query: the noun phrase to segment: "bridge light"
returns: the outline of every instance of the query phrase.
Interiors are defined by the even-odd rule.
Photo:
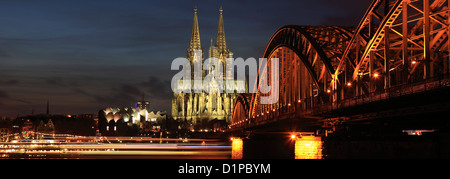
[[[349,81],[347,84],[348,87],[351,87],[352,85],[351,81],[350,83]]]
[[[288,103],[288,106],[291,106],[291,103]]]
[[[296,102],[301,103],[301,100],[300,99]]]
[[[294,134],[293,134],[290,136],[292,140],[294,140],[298,137]]]
[[[418,61],[414,60],[411,62],[413,65],[417,63],[417,62]]]
[[[378,78],[379,76],[379,74],[377,73],[375,73],[373,74],[374,78]]]
[[[331,93],[331,90],[329,89],[327,89],[327,93]]]

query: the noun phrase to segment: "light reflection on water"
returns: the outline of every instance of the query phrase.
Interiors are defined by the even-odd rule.
[[[295,139],[294,149],[294,153],[295,159],[323,159],[323,143],[321,139],[321,137],[307,136],[303,136],[300,138]],[[233,140],[232,138],[232,159],[242,159],[243,157],[243,144],[244,146],[243,140],[238,138],[234,138]]]
[[[323,143],[320,137],[308,136],[303,136],[295,141],[295,159],[321,159],[323,158],[322,149],[322,145]]]
[[[245,158],[243,150],[245,145],[243,139],[237,138],[232,139],[231,146],[227,143],[213,140],[200,140],[192,139],[188,142],[179,142],[166,139],[168,143],[151,143],[153,139],[149,138],[146,142],[142,141],[146,138],[137,139],[133,138],[120,137],[122,138],[115,138],[114,141],[110,138],[107,142],[66,142],[49,140],[35,141],[20,141],[5,143],[0,143],[0,154],[1,158],[45,158],[49,157],[64,158],[163,158],[194,159],[198,158],[209,159],[227,159],[225,158],[240,159]],[[303,136],[299,138],[296,138],[294,143],[291,143],[293,148],[292,155],[296,159],[323,159],[322,151],[323,147],[323,143],[320,137],[308,136]]]
[[[234,139],[232,139],[232,159],[242,159],[243,157],[243,143],[242,139],[236,138]]]
[[[99,142],[86,142],[74,140],[78,142],[66,142],[51,140],[40,140],[22,141],[6,142],[0,143],[0,158],[141,158],[176,159],[229,159],[231,155],[231,147],[225,143],[215,140],[192,139],[188,142],[180,142],[167,139],[157,143],[151,143],[153,139],[138,138],[139,140],[129,137],[120,137],[120,142],[118,139]],[[142,140],[148,140],[143,143]],[[87,141],[93,141],[90,139]]]

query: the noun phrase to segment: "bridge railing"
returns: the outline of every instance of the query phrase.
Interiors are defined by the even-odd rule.
[[[381,90],[364,95],[356,96],[352,98],[349,98],[322,105],[317,106],[316,105],[312,111],[313,114],[319,114],[333,111],[337,109],[341,109],[356,106],[374,102],[379,101],[388,100],[392,98],[423,92],[433,90],[444,87],[450,87],[450,78],[449,74],[445,74],[424,80],[418,82],[405,84],[394,86],[390,88]]]

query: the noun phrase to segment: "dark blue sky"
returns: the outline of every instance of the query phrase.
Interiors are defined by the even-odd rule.
[[[223,6],[227,45],[237,58],[260,57],[270,36],[281,26],[290,24],[303,25],[357,25],[372,0],[257,0],[133,0],[0,0],[0,116],[13,116],[30,114],[32,109],[37,113],[45,113],[46,100],[50,100],[50,112],[58,114],[95,113],[100,109],[108,107],[120,107],[131,106],[145,94],[151,105],[151,110],[165,110],[170,112],[172,91],[170,89],[170,80],[176,72],[170,71],[170,64],[176,57],[185,57],[191,33],[194,5],[198,6],[199,23],[203,49],[208,49],[211,37],[215,39],[219,15],[219,7]]]

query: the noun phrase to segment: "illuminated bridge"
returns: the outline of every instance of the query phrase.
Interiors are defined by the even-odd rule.
[[[272,58],[279,58],[279,99],[277,103],[264,105],[259,102],[264,95],[258,87],[258,93],[242,95],[236,98],[230,129],[233,135],[247,135],[253,132],[296,132],[307,131],[322,135],[334,132],[339,128],[349,128],[350,124],[359,125],[389,126],[400,129],[435,128],[446,124],[446,122],[438,119],[441,114],[449,115],[450,109],[449,105],[450,97],[449,61],[450,5],[447,0],[374,0],[357,27],[319,26],[307,26],[287,25],[276,31],[268,43],[263,57],[268,59],[268,65]],[[270,66],[258,69],[263,71],[263,75],[271,75]]]

